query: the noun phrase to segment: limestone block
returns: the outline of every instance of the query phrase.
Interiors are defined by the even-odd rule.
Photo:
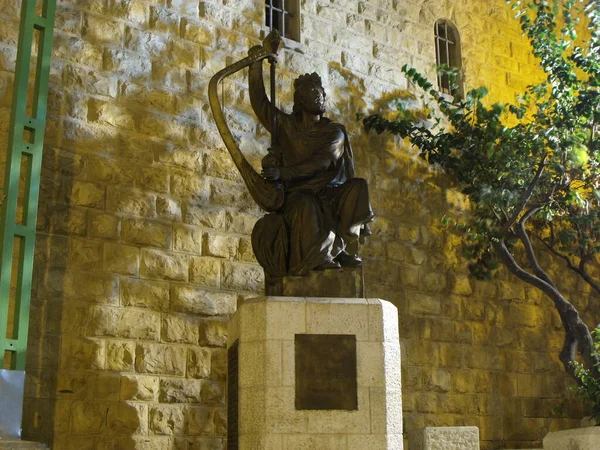
[[[72,198],[73,204],[79,206],[85,206],[99,209],[103,209],[105,204],[105,189],[103,186],[92,183],[79,181],[75,181],[73,185]]]
[[[477,427],[426,427],[421,430],[415,431],[409,435],[409,445],[411,450],[479,450],[479,432]]]
[[[136,401],[155,402],[158,400],[159,384],[159,377],[131,375],[129,376],[124,376],[121,378],[120,393],[120,399],[125,401],[130,400]]]
[[[204,244],[203,253],[208,256],[212,256],[224,258],[232,258],[237,254],[239,239],[225,234],[208,232],[204,237]]]
[[[142,168],[136,172],[135,177],[137,187],[144,190],[162,193],[168,193],[169,189],[169,177],[162,167],[150,167],[148,168]],[[156,201],[157,207],[157,212],[161,217],[168,218],[172,220],[179,221],[181,215],[179,203],[172,199],[165,199],[165,197],[158,197]]]
[[[198,205],[192,202],[187,202],[184,207],[184,222],[191,225],[207,227],[208,228],[221,229],[225,228],[227,220],[226,212],[221,208],[208,208],[203,205]]]
[[[94,303],[113,304],[118,304],[118,278],[111,275],[94,275],[85,273],[65,272],[61,271],[55,274],[56,278],[48,281],[48,283],[58,283],[63,286],[61,290],[59,286],[47,286],[51,289],[59,289],[65,297],[70,297]]]
[[[72,406],[71,422],[72,432],[78,434],[92,434],[100,432],[105,426],[105,419],[107,414],[108,408],[106,404],[96,402],[84,401],[75,401]]]
[[[189,263],[187,255],[177,253],[148,249],[143,249],[141,253],[141,258],[140,275],[145,278],[163,279],[177,281],[188,281]]]
[[[90,156],[90,166],[88,170],[88,175],[89,179],[98,182],[110,183],[112,185],[116,185],[133,187],[135,175],[134,170],[136,169],[129,165],[125,165],[119,161],[104,157],[94,156]]]
[[[121,44],[123,33],[123,24],[112,20],[108,20],[94,15],[89,15],[85,14],[83,23],[82,34],[89,42],[100,44],[106,44],[116,46]]]
[[[148,434],[148,424],[147,420],[148,414],[148,405],[135,403],[118,402],[120,403],[111,404],[108,409],[107,422],[107,429],[110,434],[117,435]]]
[[[415,314],[438,315],[441,313],[441,300],[439,296],[435,295],[430,295],[419,293],[414,293],[410,301],[410,306],[409,310],[411,314]]]
[[[97,307],[93,311],[89,326],[89,331],[92,336],[108,336],[115,337],[148,340],[159,340],[160,332],[160,313],[152,311],[146,310],[115,308],[105,308]]]
[[[201,400],[203,404],[208,405],[221,405],[225,404],[225,383],[222,381],[202,380],[201,395]]]
[[[246,291],[255,292],[260,291],[264,285],[264,273],[262,268],[257,265],[229,262],[223,262],[222,265],[221,278],[222,276],[221,284],[223,288],[235,291]]]
[[[116,446],[123,448],[130,446],[133,448],[141,450],[160,450],[174,448],[174,442],[176,438],[164,436],[153,436],[147,437],[141,436],[123,437],[117,442]]]
[[[136,348],[135,367],[137,372],[182,376],[185,374],[186,360],[186,352],[184,348],[171,345],[149,344],[137,344]]]
[[[188,349],[187,360],[187,378],[208,378],[211,370],[211,357],[210,350],[205,348],[192,348]]]
[[[139,248],[137,247],[118,244],[106,243],[104,245],[104,267],[107,272],[123,274],[124,275],[137,275],[139,268]]]
[[[566,449],[573,450],[592,450],[600,448],[600,428],[596,427],[588,427],[584,428],[574,429],[552,432],[546,435],[543,440],[543,444],[544,450],[562,450]]]
[[[55,51],[53,55],[57,59],[61,59],[81,64],[98,70],[102,69],[103,61],[103,55],[101,46],[93,44],[75,36],[71,36],[57,33],[54,37]]]
[[[225,347],[227,343],[227,321],[224,319],[214,318],[209,318],[205,319],[202,319],[200,323],[200,345],[214,347]]]
[[[184,39],[191,41],[203,46],[209,45],[212,41],[216,32],[213,24],[205,22],[197,23],[187,18],[181,18],[181,32]],[[197,4],[197,1],[192,3]]]
[[[93,398],[99,401],[119,401],[120,384],[121,380],[118,374],[104,373],[99,373],[90,383],[92,390],[92,394]]]
[[[150,22],[149,20],[150,27],[159,31],[168,32],[177,35],[179,23],[179,16],[176,12],[165,9],[159,7],[151,6],[150,11]]]
[[[357,341],[368,340],[368,307],[366,299],[353,299],[349,302],[347,298],[340,304],[333,299],[325,298],[317,298],[308,303],[306,307],[307,332],[313,334],[355,334]]]
[[[229,9],[216,6],[207,2],[200,2],[200,17],[204,19],[209,22],[215,23],[226,29],[231,29],[232,25],[232,11]]]
[[[137,81],[149,80],[152,68],[150,60],[146,57],[122,50],[114,49],[108,49],[104,54],[103,66],[105,70],[121,76],[128,77]]]
[[[239,442],[240,449],[248,448],[264,450],[283,450],[282,444],[283,438],[279,435],[265,435],[251,434],[247,434],[240,437]]]
[[[65,397],[71,399],[82,399],[86,397],[91,389],[91,387],[93,380],[88,377],[83,373],[61,372],[56,377],[56,388],[59,398]]]
[[[215,433],[215,410],[207,407],[202,407],[192,406],[186,409],[186,419],[187,427],[186,431],[188,436],[213,436]]]
[[[59,207],[54,208],[49,218],[50,222],[51,231],[59,234],[74,235],[83,235],[86,233],[87,225],[87,212],[81,209],[74,207],[59,206]]]
[[[213,205],[227,207],[230,205],[236,205],[241,208],[245,208],[249,210],[257,208],[244,184],[226,180],[212,179],[210,183],[210,189],[209,202]]]
[[[172,39],[169,46],[168,58],[176,65],[197,69],[199,65],[199,47],[197,43],[178,39]]]
[[[235,167],[228,152],[222,149],[216,149],[205,155],[204,160],[205,173],[210,176],[236,181],[240,181],[241,179],[239,173]]]
[[[99,340],[86,339],[63,337],[60,355],[61,357],[61,368],[66,369],[81,369],[85,370],[94,369],[103,369],[105,360],[105,341]]]
[[[148,55],[158,56],[166,52],[168,44],[168,40],[167,36],[156,32],[139,30],[139,29],[131,27],[125,27],[125,44],[126,48],[135,52]],[[130,90],[126,90],[127,94],[129,94]]]
[[[346,436],[341,435],[310,435],[297,434],[293,435],[283,435],[283,449],[308,450],[347,450],[347,445]]]
[[[173,247],[175,251],[180,251],[193,254],[201,254],[202,250],[202,238],[203,234],[201,230],[197,228],[180,226],[174,226],[174,238]],[[178,217],[181,218],[181,210],[180,207]],[[157,201],[157,209],[160,209],[158,205],[160,197]]]
[[[199,177],[196,173],[184,171],[180,171],[176,172],[173,172],[171,176],[171,194],[183,198],[192,198],[202,200],[207,200],[208,194],[208,180]],[[185,130],[180,130],[179,133],[185,133]],[[173,134],[178,131],[173,130]]]
[[[163,151],[158,155],[158,159],[161,164],[168,166],[173,166],[184,169],[190,170],[196,173],[201,173],[203,169],[204,165],[201,154],[194,149],[194,151],[186,147],[174,146]],[[144,98],[144,103],[159,103],[164,110],[172,109],[173,95],[172,93],[161,92],[158,100],[154,100],[158,93],[155,91],[143,91],[147,98]]]
[[[124,306],[147,308],[155,310],[164,311],[168,310],[170,296],[168,283],[159,281],[142,280],[131,278],[121,278],[121,299]]]
[[[98,242],[90,241],[78,238],[70,240],[70,242],[68,258],[69,262],[79,270],[88,271],[101,271],[103,266],[102,259],[102,244]]]
[[[149,408],[149,421],[148,426],[150,434],[163,435],[184,435],[184,409],[182,405],[156,405]]]
[[[173,286],[171,294],[171,308],[175,311],[198,314],[211,315],[226,315],[231,314],[235,311],[237,303],[237,296],[232,293],[215,291],[211,291],[185,286]]]
[[[201,286],[205,286],[214,288],[218,288],[221,283],[221,264],[218,260],[211,258],[198,257],[192,256],[190,259],[190,282]]]
[[[107,190],[107,210],[114,213],[129,216],[137,216],[147,218],[153,218],[155,215],[156,196],[152,194],[142,194],[136,191],[125,190],[122,188],[113,188],[109,186]]]
[[[170,378],[161,378],[159,389],[159,403],[199,403],[200,399],[201,381],[192,379]]]
[[[163,314],[161,334],[161,338],[163,342],[175,342],[197,344],[199,337],[199,320],[195,317],[180,315]]]
[[[125,243],[152,247],[165,248],[169,248],[172,238],[172,229],[170,226],[160,223],[147,220],[137,219],[124,219],[122,223],[122,241]]]

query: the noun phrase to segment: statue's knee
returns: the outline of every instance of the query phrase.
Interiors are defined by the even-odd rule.
[[[360,189],[366,189],[368,188],[368,184],[366,180],[362,178],[353,178],[352,181],[355,186]]]

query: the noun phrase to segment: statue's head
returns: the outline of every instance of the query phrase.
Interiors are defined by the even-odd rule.
[[[318,74],[313,72],[312,74],[307,74],[299,76],[294,82],[294,112],[300,112],[302,109],[311,114],[322,115],[325,111],[325,101],[326,95],[320,78]]]

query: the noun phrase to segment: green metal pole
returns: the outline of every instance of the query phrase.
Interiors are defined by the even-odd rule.
[[[3,204],[0,221],[0,350],[11,353],[11,370],[25,370],[34,249],[43,145],[46,117],[49,78],[56,0],[44,0],[41,17],[36,13],[37,0],[22,0],[20,31],[16,64],[6,167],[4,193],[6,197]],[[31,113],[27,111],[28,82],[30,77],[32,48],[35,43],[38,48]],[[16,279],[16,291],[13,310],[9,311],[12,269],[15,256],[18,260]],[[20,183],[24,183],[24,195],[22,204],[18,204]],[[9,318],[14,323],[12,336],[7,337]],[[19,254],[15,255],[15,239],[20,241]]]

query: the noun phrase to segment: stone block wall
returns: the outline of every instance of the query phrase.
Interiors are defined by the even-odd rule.
[[[211,74],[243,56],[262,32],[262,3],[250,0],[62,0],[58,2],[40,203],[29,345],[24,437],[52,444],[54,448],[223,449],[225,432],[225,323],[239,299],[262,292],[263,274],[252,254],[249,235],[259,214],[222,144],[208,108],[207,85]],[[503,0],[302,0],[301,42],[282,54],[278,81],[281,107],[291,109],[291,82],[298,73],[318,71],[326,84],[330,115],[347,126],[354,148],[358,175],[369,181],[376,218],[373,236],[363,248],[367,296],[389,300],[399,308],[403,366],[405,432],[425,426],[478,425],[483,449],[538,445],[547,431],[576,424],[581,412],[576,402],[563,402],[569,382],[556,359],[563,340],[559,320],[547,298],[503,272],[491,283],[469,281],[456,236],[441,227],[438,218],[452,210],[465,210],[464,200],[452,190],[444,176],[426,168],[403,142],[386,136],[364,136],[355,115],[385,107],[392,93],[406,97],[409,87],[399,68],[406,62],[432,76],[434,63],[433,24],[437,18],[451,18],[460,30],[467,88],[487,84],[493,99],[507,101],[515,90],[540,77]],[[244,73],[224,81],[222,96],[230,124],[250,162],[257,164],[269,143],[268,134],[257,124],[250,109]],[[0,152],[5,153],[18,30],[19,0],[4,0],[0,13]],[[584,286],[560,280],[584,314],[598,310],[598,301]],[[550,272],[565,270],[550,260]]]

